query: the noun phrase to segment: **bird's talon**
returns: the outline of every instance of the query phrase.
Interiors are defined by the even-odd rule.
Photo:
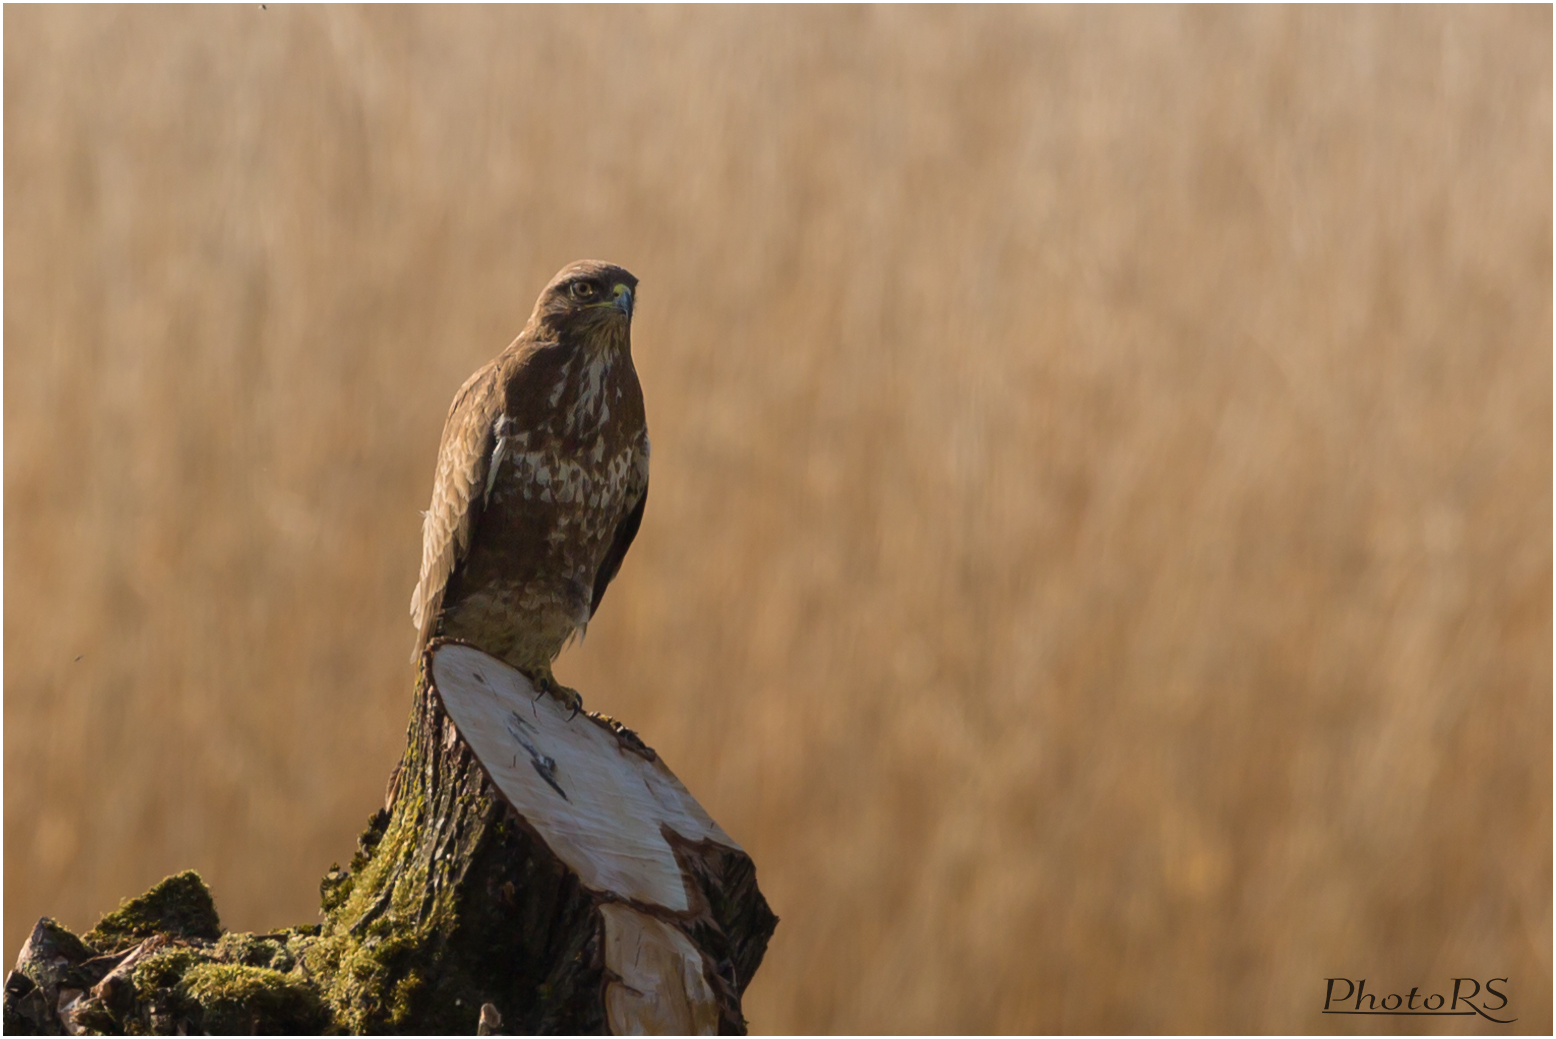
[[[568,718],[569,722],[582,710],[582,697],[576,691],[557,682],[551,675],[543,674],[527,675],[536,693],[533,702],[537,702],[541,697],[548,694],[571,712]]]
[[[579,714],[582,708],[582,697],[576,691],[562,685],[555,685],[552,690],[553,694],[562,704],[570,709],[569,722]]]

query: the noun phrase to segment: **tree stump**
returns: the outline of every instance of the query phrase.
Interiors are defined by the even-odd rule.
[[[80,940],[49,920],[41,921],[5,986],[6,1032],[344,1031],[354,1033],[744,1033],[741,999],[777,923],[756,885],[753,864],[634,733],[608,718],[568,712],[510,667],[466,644],[440,640],[423,657],[405,754],[390,783],[386,807],[372,817],[348,869],[332,868],[321,885],[324,923],[265,935],[221,935],[209,894],[192,873],[170,879],[108,917]]]

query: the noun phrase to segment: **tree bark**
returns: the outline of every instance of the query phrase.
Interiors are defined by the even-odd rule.
[[[752,860],[707,816],[649,747],[618,723],[593,715],[570,717],[551,697],[536,697],[522,674],[469,645],[441,640],[424,654],[404,756],[390,782],[386,807],[372,817],[348,869],[333,868],[321,884],[324,925],[267,935],[215,937],[214,905],[201,933],[152,925],[88,932],[85,943],[41,926],[6,985],[6,1030],[78,1030],[199,1030],[216,1018],[260,1032],[295,1028],[312,1014],[329,1029],[357,1033],[744,1033],[741,999],[777,923],[757,887]]]

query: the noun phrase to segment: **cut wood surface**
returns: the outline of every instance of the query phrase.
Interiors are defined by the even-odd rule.
[[[614,1034],[717,1034],[720,1009],[709,978],[717,975],[676,917],[691,912],[696,886],[672,848],[710,841],[738,853],[742,849],[713,821],[659,757],[630,732],[597,715],[575,714],[547,695],[537,695],[525,675],[470,645],[446,644],[434,649],[431,675],[444,708],[508,802],[591,892],[611,899],[600,906],[605,932],[605,1014]]]
[[[742,850],[707,814],[657,756],[637,739],[599,716],[571,713],[551,696],[537,696],[523,674],[472,647],[448,643],[434,652],[432,680],[448,712],[505,798],[591,891],[682,913],[689,909],[688,880],[667,837],[667,831],[687,843],[710,841],[737,852]]]
[[[694,914],[697,885],[671,843],[683,847],[710,842],[741,855],[743,851],[708,815],[658,757],[631,732],[601,716],[572,713],[551,696],[538,695],[522,673],[471,646],[448,642],[432,650],[430,676],[447,712],[508,802],[591,893],[606,899],[599,907],[605,935],[606,1012],[614,1034],[717,1034],[720,1007],[711,981],[718,972],[691,940],[681,917]]]

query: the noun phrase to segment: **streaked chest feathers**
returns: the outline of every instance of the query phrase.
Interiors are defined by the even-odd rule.
[[[545,518],[545,538],[557,546],[574,543],[584,557],[594,557],[599,541],[606,540],[646,485],[649,447],[632,366],[609,355],[574,359],[560,371],[546,398],[547,414],[537,423],[504,413],[494,425],[494,447],[485,492],[487,510],[525,526],[530,537],[537,533],[534,520]],[[581,557],[572,563],[593,565],[599,560]]]

